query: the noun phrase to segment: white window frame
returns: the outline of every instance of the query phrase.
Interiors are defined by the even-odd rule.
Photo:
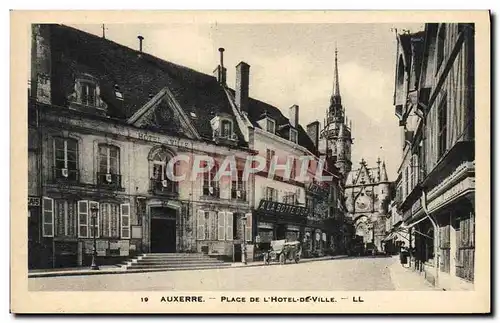
[[[293,143],[298,143],[298,131],[295,129],[294,128],[290,128],[290,141],[295,142]],[[293,138],[292,134],[295,134],[294,140],[291,138]]]
[[[54,221],[54,199],[47,197],[43,197],[42,200],[42,236],[45,237],[54,237],[55,232]],[[47,222],[45,216],[45,211],[46,213],[45,207],[47,203],[50,203],[50,210],[47,210],[48,213],[51,213],[51,217],[52,221],[51,222]],[[50,233],[46,232],[45,227],[46,225],[50,225],[52,229],[52,233]]]
[[[245,231],[246,229],[245,235],[246,241],[252,241],[252,235],[253,231],[252,224],[253,224],[252,217],[252,213],[247,213],[245,214],[246,220],[246,224]]]
[[[275,120],[268,117],[266,119],[266,131],[271,133],[274,134],[276,133],[276,124]],[[272,123],[272,132],[269,128],[269,122]]]
[[[219,241],[224,241],[226,237],[226,222],[227,220],[226,216],[226,212],[221,211],[217,213],[217,237]]]
[[[53,153],[53,157],[54,167],[56,163],[56,148],[55,141],[59,139],[63,140],[64,152],[64,168],[68,170],[68,140],[72,140],[76,142],[77,147],[76,152],[76,169],[74,170],[77,170],[79,166],[79,144],[77,139],[72,138],[58,137],[54,137],[52,141]]]
[[[197,234],[196,236],[197,240],[206,240],[205,229],[205,211],[203,210],[198,210],[197,215]]]
[[[98,166],[100,171],[101,162],[101,158],[100,149],[102,147],[106,148],[107,153],[106,156],[106,164],[107,162],[106,172],[107,174],[111,174],[110,169],[111,168],[110,163],[110,148],[118,149],[117,150],[117,171],[115,175],[121,174],[120,173],[120,148],[116,146],[107,144],[99,144],[98,147],[98,152],[99,164]]]
[[[91,235],[91,228],[93,232],[92,224],[91,204],[96,204],[99,211],[98,215],[96,217],[96,238],[100,238],[100,224],[99,217],[100,209],[99,202],[86,200],[79,200],[77,203],[77,216],[78,234],[78,238],[93,238],[93,233]],[[87,229],[87,235],[85,236],[81,234],[81,226],[85,226]],[[86,212],[81,212],[80,207],[80,203],[86,204]],[[82,225],[80,222],[80,216],[84,216],[86,220],[86,224]]]
[[[220,118],[219,125],[219,136],[222,138],[231,138],[231,137],[233,133],[233,125],[232,120],[231,120],[227,118]],[[229,132],[226,137],[226,135],[224,135],[223,130],[223,123],[225,122],[229,124]]]
[[[130,228],[131,228],[131,224],[130,222],[131,218],[131,214],[130,203],[122,203],[124,204],[120,204],[120,237],[123,239],[130,239],[131,235]],[[127,218],[128,222],[128,225],[123,225],[123,218]],[[128,231],[128,235],[125,235],[123,230],[125,229],[129,230]],[[124,212],[124,208],[128,208],[128,212]]]
[[[225,212],[225,240],[227,241],[231,241],[234,239],[233,234],[233,212]]]

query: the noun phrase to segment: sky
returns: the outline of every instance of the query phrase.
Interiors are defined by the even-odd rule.
[[[373,168],[378,157],[386,162],[389,180],[395,180],[401,158],[400,131],[393,104],[394,80],[397,45],[394,28],[415,32],[424,28],[423,24],[286,24],[166,24],[161,25],[141,24],[105,24],[105,38],[138,50],[138,35],[143,35],[143,51],[163,59],[206,73],[211,74],[219,62],[219,47],[225,48],[224,65],[227,69],[227,84],[234,89],[235,79],[235,66],[242,60],[250,65],[250,96],[278,107],[288,117],[288,108],[294,104],[299,105],[299,122],[304,127],[314,120],[324,121],[332,91],[335,46],[338,48],[340,91],[347,117],[352,121],[352,134],[354,141],[352,148],[353,169],[358,168],[362,157]],[[70,25],[78,29],[102,36],[102,25]]]

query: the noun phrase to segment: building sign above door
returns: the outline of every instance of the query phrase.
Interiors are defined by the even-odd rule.
[[[38,197],[28,197],[28,206],[40,206],[40,198]]]
[[[157,135],[153,135],[146,132],[137,132],[137,139],[153,142],[164,144],[169,146],[184,147],[191,147],[191,143],[189,141],[178,138],[161,138],[161,137]]]
[[[258,209],[260,211],[272,213],[279,215],[306,216],[310,212],[307,208],[299,206],[282,203],[265,200],[261,200]]]

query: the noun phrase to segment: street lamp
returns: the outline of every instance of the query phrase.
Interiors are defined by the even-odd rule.
[[[99,270],[99,266],[96,263],[97,254],[96,241],[96,222],[98,214],[98,207],[94,204],[91,208],[93,236],[93,245],[92,260],[91,269],[94,270]]]
[[[246,223],[247,219],[246,217],[242,217],[243,236],[243,240],[241,250],[242,248],[242,263],[246,265],[247,264],[246,249]]]

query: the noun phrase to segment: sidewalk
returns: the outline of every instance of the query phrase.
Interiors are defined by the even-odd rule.
[[[428,282],[421,276],[414,272],[409,268],[403,267],[399,261],[399,257],[393,257],[393,263],[389,266],[390,271],[391,279],[394,285],[396,291],[440,291]]]
[[[112,266],[100,266],[100,270],[95,270],[85,267],[66,268],[54,269],[44,269],[30,270],[28,273],[28,278],[50,277],[63,276],[95,275],[116,274],[138,273],[147,272],[173,271],[188,270],[199,270],[218,269],[239,268],[261,266],[265,266],[264,261],[257,261],[255,262],[250,262],[245,265],[242,263],[229,263],[225,266],[217,268],[195,267],[168,269],[131,269],[127,270],[118,265]],[[337,259],[348,257],[345,255],[340,255],[338,256],[333,256],[314,258],[301,259],[299,263],[303,263]],[[273,263],[270,265],[279,265],[279,263]]]

